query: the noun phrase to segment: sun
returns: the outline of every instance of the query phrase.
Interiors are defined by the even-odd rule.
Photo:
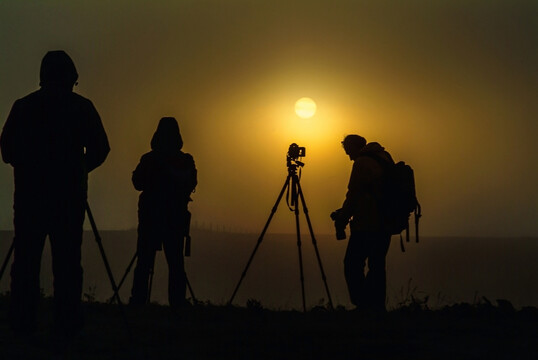
[[[312,117],[316,112],[317,106],[313,99],[307,97],[303,97],[296,101],[295,106],[295,111],[298,116],[304,119],[307,119]]]

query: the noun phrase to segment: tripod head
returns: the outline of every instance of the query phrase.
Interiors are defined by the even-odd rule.
[[[297,168],[305,166],[303,165],[305,164],[301,161],[299,159],[305,156],[305,147],[299,147],[296,143],[292,143],[289,147],[288,152],[286,157],[287,159],[287,163],[288,171],[293,174],[295,174],[297,170]]]

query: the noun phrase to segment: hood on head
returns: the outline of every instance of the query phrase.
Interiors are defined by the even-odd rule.
[[[160,121],[151,141],[151,149],[160,152],[168,153],[172,153],[180,151],[183,145],[182,139],[177,121],[174,117],[163,117]]]
[[[65,51],[62,50],[48,51],[42,60],[40,71],[40,86],[43,87],[72,88],[75,84],[78,78],[78,74],[73,61]]]

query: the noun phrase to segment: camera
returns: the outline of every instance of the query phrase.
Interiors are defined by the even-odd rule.
[[[288,154],[288,158],[292,159],[290,160],[295,160],[301,157],[304,157],[305,155],[305,147],[299,147],[296,143],[292,143],[289,147]]]
[[[287,164],[289,171],[293,171],[294,172],[299,168],[304,166],[304,163],[298,160],[300,158],[305,156],[305,147],[299,147],[296,143],[292,143],[289,147],[287,155]]]
[[[335,210],[337,211],[332,212],[330,216],[334,223],[335,228],[336,232],[336,238],[337,240],[341,240],[346,239],[346,234],[345,229],[349,221],[349,220],[343,217],[341,213],[341,209]]]

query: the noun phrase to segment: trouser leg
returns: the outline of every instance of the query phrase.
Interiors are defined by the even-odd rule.
[[[365,282],[365,277],[364,273],[365,267],[365,263],[367,254],[363,237],[358,234],[354,234],[352,233],[349,240],[344,260],[344,274],[348,289],[351,302],[356,306],[360,306],[363,301]]]
[[[148,300],[149,284],[150,272],[154,266],[156,251],[151,245],[147,238],[138,237],[137,252],[138,255],[137,262],[134,272],[133,284],[129,303],[135,305],[145,305]]]
[[[33,331],[36,327],[36,323],[37,309],[40,296],[40,270],[42,253],[47,232],[38,230],[39,226],[35,224],[31,227],[19,227],[16,222],[15,234],[14,259],[11,268],[11,290],[10,313],[10,321],[11,327],[15,330],[24,330]]]
[[[366,299],[369,307],[383,311],[385,310],[386,294],[386,257],[390,243],[390,235],[380,234],[372,234],[371,239],[371,249],[368,258],[368,272],[365,280],[368,295]]]
[[[55,326],[58,330],[70,333],[75,332],[82,328],[83,324],[83,318],[81,304],[83,277],[83,270],[81,264],[81,250],[83,231],[82,226],[84,219],[84,207],[80,206],[75,209],[71,209],[68,214],[63,214],[62,219],[65,220],[54,226],[50,235],[52,258],[52,268],[54,280],[53,284],[54,288],[54,316]]]
[[[169,270],[168,293],[168,297],[170,306],[180,306],[185,303],[186,289],[186,282],[183,252],[183,239],[179,236],[175,236],[163,241],[163,246]]]

